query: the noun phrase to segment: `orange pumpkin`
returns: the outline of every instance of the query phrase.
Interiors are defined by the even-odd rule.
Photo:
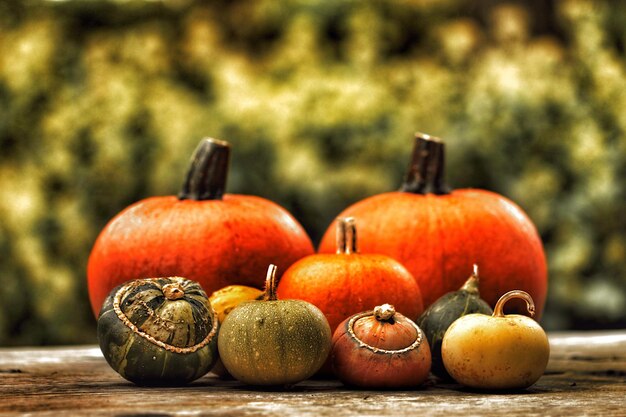
[[[400,263],[385,255],[357,253],[355,220],[351,218],[341,218],[337,224],[337,248],[335,254],[317,254],[306,257],[293,264],[284,274],[278,285],[277,292],[280,299],[299,299],[307,301],[318,307],[325,315],[329,322],[332,332],[345,319],[356,313],[367,310],[371,310],[378,305],[388,302],[393,304],[409,318],[416,320],[424,309],[420,290],[414,278]]]
[[[400,191],[381,194],[362,200],[344,210],[339,216],[353,216],[359,220],[360,248],[365,253],[381,253],[397,259],[411,272],[419,284],[426,308],[445,293],[458,289],[466,279],[468,265],[481,264],[481,296],[493,307],[501,294],[513,289],[522,289],[531,294],[536,303],[539,317],[547,295],[547,268],[542,243],[534,225],[522,209],[501,195],[480,189],[462,189],[450,191],[444,182],[444,145],[438,138],[417,134],[411,163],[404,183]],[[326,254],[333,251],[333,232],[335,225],[330,225],[321,241],[319,251]],[[511,311],[523,312],[525,307],[522,302],[511,305]]]
[[[310,239],[299,223],[285,210],[276,204],[260,197],[244,195],[224,194],[229,160],[230,146],[226,142],[205,138],[196,150],[180,196],[163,196],[144,199],[123,210],[108,223],[98,237],[90,255],[87,268],[89,293],[93,312],[97,315],[106,296],[114,287],[130,279],[159,276],[183,276],[200,283],[208,294],[231,284],[258,286],[257,277],[265,272],[268,264],[275,263],[282,271],[299,259],[314,252]]]

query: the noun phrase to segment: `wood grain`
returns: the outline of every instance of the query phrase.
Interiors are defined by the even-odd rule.
[[[517,392],[495,393],[474,392],[453,384],[442,384],[431,378],[423,389],[408,391],[365,391],[348,389],[335,380],[308,380],[288,390],[272,391],[255,389],[233,381],[224,381],[210,374],[184,388],[140,388],[122,379],[105,362],[98,348],[93,346],[79,347],[0,349],[0,416],[20,415],[51,416],[67,415],[84,416],[216,416],[380,416],[419,415],[469,416],[474,415],[492,416],[513,415],[561,416],[587,415],[626,416],[626,331],[616,332],[561,333],[550,335],[551,357],[546,374],[531,388]]]

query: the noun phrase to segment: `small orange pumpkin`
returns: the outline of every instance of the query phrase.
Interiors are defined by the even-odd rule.
[[[357,253],[356,228],[354,218],[340,218],[337,223],[337,254],[317,254],[306,257],[293,264],[284,274],[278,285],[277,292],[281,299],[299,299],[307,301],[318,307],[325,315],[333,332],[343,320],[355,313],[372,309],[376,306],[388,302],[393,304],[409,318],[416,320],[424,309],[420,290],[414,278],[400,263],[385,255]]]
[[[374,308],[374,310],[356,314],[342,322],[333,335],[333,344],[331,352],[331,360],[334,373],[344,384],[367,388],[406,388],[419,386],[427,379],[431,366],[431,352],[425,334],[414,322],[396,311],[393,305],[385,304]]]

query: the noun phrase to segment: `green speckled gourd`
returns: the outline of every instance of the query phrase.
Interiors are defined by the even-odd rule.
[[[264,300],[243,302],[231,311],[222,324],[218,340],[218,344],[221,360],[231,375],[242,382],[253,385],[291,385],[307,379],[318,371],[326,360],[331,348],[331,332],[330,327],[323,313],[312,304],[301,300],[278,300],[276,294],[275,265],[270,265],[267,276]]]
[[[168,278],[150,278],[131,281],[115,288],[105,300],[98,319],[98,338],[100,347],[109,365],[123,377],[139,385],[184,385],[206,374],[214,364],[217,358],[217,343],[218,319],[202,287],[196,282],[179,277]]]
[[[441,351],[442,341],[445,333],[448,328],[456,319],[467,314],[474,313],[479,313],[491,315],[493,311],[487,302],[480,298],[478,268],[475,264],[473,273],[459,290],[447,293],[442,296],[429,306],[419,318],[416,323],[424,332],[430,345],[432,356],[432,365],[431,372],[435,375],[443,379],[450,380],[451,378],[444,366]]]

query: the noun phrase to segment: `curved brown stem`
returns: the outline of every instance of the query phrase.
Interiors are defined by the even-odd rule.
[[[500,297],[496,304],[494,308],[493,317],[504,317],[503,309],[505,303],[511,299],[515,298],[519,298],[526,301],[528,312],[532,318],[535,313],[535,307],[534,302],[532,298],[527,292],[520,290],[513,290],[506,293]]]
[[[205,138],[200,143],[194,152],[191,161],[183,186],[178,196],[180,200],[190,199],[195,200],[221,200],[225,190],[229,164],[230,146],[228,142],[223,141],[211,138]]]
[[[445,182],[445,161],[444,157],[445,153],[445,145],[439,138],[421,133],[416,133],[414,147],[410,163],[403,183],[401,187],[400,191],[421,194],[425,194],[432,193],[440,195],[449,193],[450,189]]]
[[[277,285],[276,278],[276,274],[277,266],[273,264],[270,264],[267,271],[265,285],[265,289],[263,299],[265,301],[276,301],[277,299],[276,289]]]

